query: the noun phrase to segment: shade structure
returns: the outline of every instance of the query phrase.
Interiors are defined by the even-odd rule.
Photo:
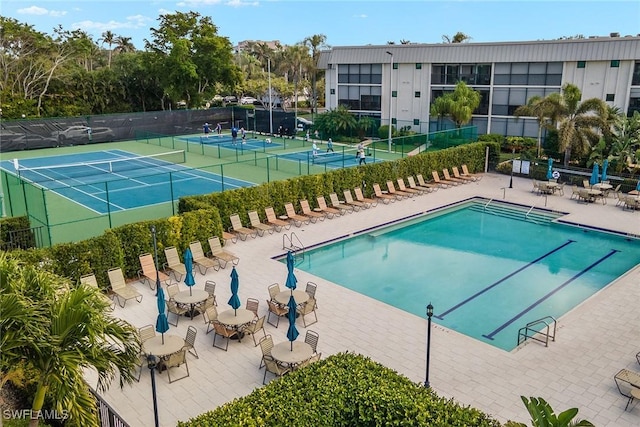
[[[190,248],[187,248],[184,253],[184,261],[186,274],[185,275],[185,279],[184,283],[189,287],[190,295],[192,294],[192,288],[195,284],[195,280],[193,274],[193,256]]]
[[[548,180],[551,180],[553,177],[553,160],[554,159],[550,158],[548,160],[548,165],[547,174],[546,176]]]
[[[241,306],[241,302],[238,295],[239,283],[239,279],[237,271],[234,265],[230,276],[231,280],[230,288],[232,294],[230,299],[229,299],[228,303],[235,311]]]
[[[603,163],[601,177],[601,181],[603,181],[603,182],[607,180],[608,159],[605,159]]]
[[[296,312],[297,304],[293,295],[291,295],[289,299],[288,306],[288,314],[289,326],[287,332],[287,337],[291,344],[291,350],[293,350],[293,343],[297,338],[299,334],[295,324],[297,311]]]
[[[166,314],[166,304],[165,300],[164,291],[161,285],[158,280],[157,287],[157,301],[158,315],[156,323],[156,331],[162,335],[162,342],[164,345],[164,333],[168,331],[169,327],[168,320]]]
[[[294,258],[293,254],[290,250],[287,254],[287,258],[286,260],[288,272],[286,281],[285,286],[293,291],[297,286],[297,279],[294,274]]]
[[[592,186],[599,183],[599,167],[598,163],[594,163],[592,173],[589,182]]]

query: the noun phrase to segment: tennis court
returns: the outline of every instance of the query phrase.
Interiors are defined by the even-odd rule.
[[[333,152],[318,153],[314,155],[312,150],[280,154],[279,157],[284,159],[316,165],[322,165],[327,169],[336,169],[355,166],[359,164],[359,160],[357,157],[357,149],[347,149],[343,147],[337,149]],[[376,158],[370,150],[366,157],[366,163],[376,163],[384,160]]]
[[[100,214],[137,208],[170,202],[184,196],[222,191],[224,189],[253,186],[253,183],[183,166],[186,161],[186,154],[183,150],[148,156],[142,156],[123,150],[104,150],[84,153],[24,159],[18,162],[4,160],[0,162],[0,168],[11,174],[18,175],[25,180],[39,185]]]

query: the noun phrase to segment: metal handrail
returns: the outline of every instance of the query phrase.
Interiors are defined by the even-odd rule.
[[[486,210],[486,209],[489,205],[494,199],[492,198],[484,205],[483,209]]]
[[[518,331],[518,345],[524,342],[528,339],[532,339],[544,343],[548,348],[549,338],[555,342],[555,338],[557,327],[557,320],[551,316],[546,316],[528,323]],[[534,327],[541,326],[543,325],[542,329],[547,331],[543,332]],[[538,338],[541,333],[544,337],[544,339]],[[550,332],[550,327],[553,326],[553,332]],[[530,336],[529,333],[533,333]]]
[[[300,252],[304,255],[305,248],[301,241],[294,232],[291,232],[290,236],[285,233],[283,235],[283,249],[291,250],[294,254],[294,255]],[[288,246],[287,244],[288,241]]]

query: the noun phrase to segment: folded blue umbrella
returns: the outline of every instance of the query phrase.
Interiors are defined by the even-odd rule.
[[[291,344],[291,351],[293,348],[293,343],[297,338],[299,334],[295,324],[296,320],[297,310],[297,304],[293,295],[291,295],[288,304],[288,309],[289,309],[288,313],[289,327],[287,333],[287,337]]]
[[[640,180],[639,180],[636,187],[636,191],[640,191]]]
[[[162,334],[162,341],[164,344],[164,333],[168,331],[169,327],[168,320],[166,314],[166,305],[163,287],[158,283],[157,290],[157,299],[158,315],[156,323],[156,331]]]
[[[599,167],[598,163],[594,163],[592,173],[589,182],[592,186],[599,183]]]
[[[241,306],[241,302],[238,295],[239,283],[239,278],[235,266],[234,266],[230,275],[232,280],[230,286],[232,295],[228,302],[228,303],[235,311]]]
[[[184,283],[189,287],[190,295],[192,294],[192,288],[195,284],[195,280],[193,274],[193,257],[190,248],[186,248],[184,255],[184,261],[186,274]]]
[[[553,178],[553,159],[549,157],[548,162],[547,179],[550,180]]]

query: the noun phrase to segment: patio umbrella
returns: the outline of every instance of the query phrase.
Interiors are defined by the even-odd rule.
[[[599,183],[599,167],[598,163],[594,163],[592,173],[589,182],[592,186]]]
[[[185,284],[189,287],[190,295],[192,295],[192,288],[195,284],[193,273],[193,257],[190,248],[187,248],[184,253],[184,261],[186,273],[185,278]]]
[[[239,281],[238,274],[234,265],[230,276],[232,280],[230,286],[232,295],[228,302],[228,303],[234,310],[234,315],[237,309],[241,306],[241,302],[238,295]]]
[[[164,333],[168,331],[169,327],[168,320],[166,314],[166,305],[164,293],[163,289],[161,285],[158,280],[157,287],[157,299],[158,315],[156,323],[156,331],[162,335],[162,342],[164,345]]]
[[[636,191],[640,191],[640,180],[639,180],[636,187]]]
[[[291,352],[293,349],[293,341],[295,341],[299,334],[295,324],[296,320],[296,316],[297,312],[296,313],[297,305],[295,299],[293,295],[291,295],[288,304],[288,310],[289,308],[288,315],[289,325],[287,333],[287,337],[291,344]]]
[[[601,177],[601,181],[603,181],[603,182],[607,180],[607,173],[608,163],[608,159],[605,159],[603,163]]]
[[[292,291],[296,289],[297,283],[297,279],[294,274],[294,258],[293,254],[290,250],[287,255],[286,261],[287,265],[288,273],[285,285],[288,288]]]
[[[553,160],[554,159],[550,158],[548,160],[548,167],[547,174],[546,176],[548,180],[551,180],[553,177]]]

